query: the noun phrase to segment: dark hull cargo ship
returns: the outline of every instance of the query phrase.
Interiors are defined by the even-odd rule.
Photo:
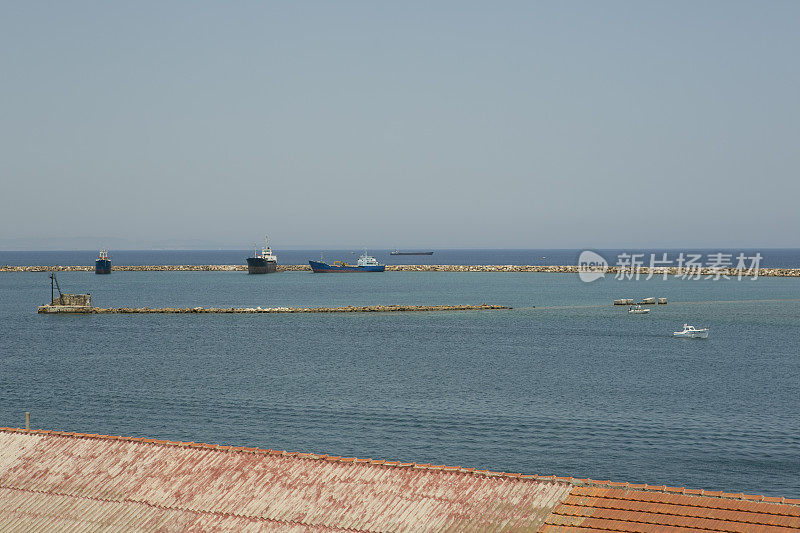
[[[390,255],[396,256],[415,255],[424,255],[428,256],[433,255],[434,251],[403,251],[395,250],[391,252],[390,251]]]
[[[265,245],[260,254],[255,248],[253,256],[246,259],[248,268],[248,274],[262,274],[275,273],[277,270],[277,258],[273,254],[268,244],[268,235],[265,239]]]
[[[356,265],[351,265],[345,262],[335,261],[331,264],[321,261],[317,261],[309,260],[309,264],[313,272],[318,273],[346,273],[369,272],[385,272],[385,265],[378,263],[374,257],[367,255],[366,250],[363,255],[359,257]]]
[[[111,274],[111,260],[109,259],[107,250],[101,250],[97,259],[95,263],[95,274]]]

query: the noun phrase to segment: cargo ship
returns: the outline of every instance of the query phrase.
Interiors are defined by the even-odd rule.
[[[391,252],[390,251],[390,255],[396,256],[407,255],[424,255],[428,256],[433,255],[434,251],[403,251],[395,250]]]
[[[265,245],[260,253],[259,253],[255,247],[253,256],[246,259],[248,268],[248,274],[265,274],[277,272],[277,258],[272,252],[268,244],[268,235],[265,238]]]
[[[99,255],[95,263],[95,274],[111,274],[111,261],[109,257],[106,249],[102,249],[99,253]]]
[[[313,272],[318,273],[336,273],[340,272],[344,273],[363,272],[385,272],[385,265],[380,263],[373,257],[368,255],[365,251],[359,258],[356,265],[351,265],[345,262],[334,261],[331,265],[321,260],[317,261],[309,260],[309,264]]]

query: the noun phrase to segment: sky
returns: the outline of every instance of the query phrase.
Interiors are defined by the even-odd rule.
[[[375,2],[99,2],[4,2],[0,33],[0,249],[187,248],[245,249],[268,233],[273,247],[587,248],[648,247],[800,247],[800,60],[800,2],[613,2]]]

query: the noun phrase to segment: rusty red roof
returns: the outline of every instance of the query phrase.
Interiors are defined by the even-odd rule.
[[[540,531],[547,532],[576,531],[616,531],[633,532],[682,531],[749,532],[776,532],[800,531],[800,500],[790,500],[794,505],[767,502],[765,497],[758,497],[759,501],[746,501],[741,494],[731,494],[736,499],[726,498],[724,494],[716,493],[712,496],[686,493],[645,491],[641,489],[576,486],[547,519]]]
[[[458,467],[355,458],[161,440],[7,428],[0,428],[0,531],[158,530],[162,531],[205,530],[253,531],[266,529],[288,531],[605,531],[800,531],[800,500],[689,490],[681,488],[495,472]]]
[[[267,528],[289,531],[505,531],[536,530],[572,487],[566,482],[435,465],[365,460],[235,447],[53,432],[0,429],[0,531],[111,529],[217,530],[247,531]]]

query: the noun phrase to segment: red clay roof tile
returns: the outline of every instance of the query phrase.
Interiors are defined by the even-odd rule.
[[[740,499],[726,499],[718,497],[599,487],[575,486],[570,493],[546,520],[546,531],[566,531],[570,530],[585,531],[592,529],[611,531],[639,532],[648,531],[723,531],[732,533],[800,531],[800,507],[742,499],[744,494],[730,494]],[[574,518],[579,516],[583,520],[579,525]]]

